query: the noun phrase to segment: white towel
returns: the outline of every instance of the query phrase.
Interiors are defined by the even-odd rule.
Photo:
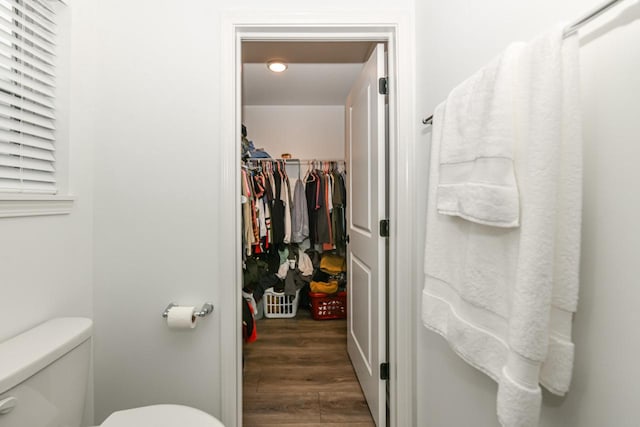
[[[425,254],[425,285],[423,293],[423,319],[425,326],[441,334],[460,356],[498,382],[497,410],[500,423],[506,427],[535,427],[538,423],[541,400],[540,383],[553,393],[561,395],[568,391],[573,361],[573,345],[571,341],[571,320],[577,304],[581,209],[581,130],[578,94],[578,48],[576,35],[562,42],[562,32],[560,28],[529,43],[518,52],[515,99],[515,147],[513,161],[520,199],[520,228],[493,227],[466,220],[459,216],[439,215],[435,204],[438,188],[443,128],[450,110],[443,105],[438,106],[434,114]]]
[[[519,223],[519,195],[513,165],[516,133],[514,116],[515,104],[515,79],[518,67],[517,59],[524,47],[524,43],[514,43],[501,55],[454,89],[447,97],[440,152],[440,171],[437,198],[438,213],[458,216],[477,223],[502,227],[517,227]]]

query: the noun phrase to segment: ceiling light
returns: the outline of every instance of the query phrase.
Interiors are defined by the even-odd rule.
[[[288,67],[285,63],[278,61],[271,61],[267,63],[267,67],[273,72],[278,73],[284,72],[287,68]]]

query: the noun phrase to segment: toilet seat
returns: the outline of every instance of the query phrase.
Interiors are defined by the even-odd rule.
[[[204,412],[197,409],[181,405],[164,404],[160,405],[153,405],[115,412],[108,417],[99,427],[174,427],[178,426],[201,427],[224,427],[222,423],[214,417]]]

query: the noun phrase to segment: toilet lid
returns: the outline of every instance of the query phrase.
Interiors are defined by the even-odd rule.
[[[224,427],[222,423],[214,417],[200,410],[186,406],[180,405],[166,405],[155,405],[114,412],[101,425],[101,427],[174,427],[178,426],[201,427]]]

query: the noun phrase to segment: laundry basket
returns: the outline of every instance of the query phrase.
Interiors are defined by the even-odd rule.
[[[266,289],[262,300],[263,304],[265,317],[270,318],[292,318],[296,316],[299,296],[299,290],[296,291],[295,297],[288,296],[283,293],[278,293],[273,290],[273,288]]]
[[[344,290],[334,294],[330,294],[311,292],[309,294],[311,301],[311,313],[314,320],[343,319],[347,317],[347,294]]]

